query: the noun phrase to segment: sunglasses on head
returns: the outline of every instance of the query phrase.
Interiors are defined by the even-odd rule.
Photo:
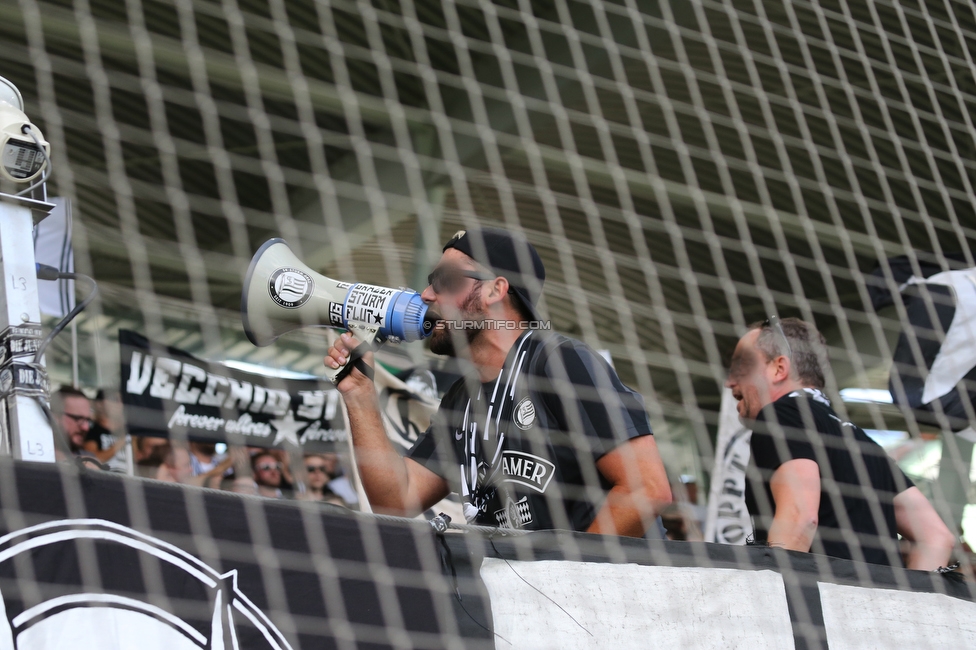
[[[481,281],[493,280],[496,276],[484,273],[459,268],[450,266],[442,266],[435,269],[428,277],[428,285],[432,288],[435,293],[452,293],[458,291],[463,284],[465,279],[473,279]]]
[[[747,375],[755,366],[756,360],[753,356],[746,354],[734,354],[730,364],[729,376],[733,378],[741,378]],[[785,343],[787,350],[787,357],[792,361],[792,349],[778,317],[774,315],[763,321],[760,325],[760,329],[770,329],[779,335]]]
[[[792,349],[788,338],[781,324],[779,317],[775,315],[771,315],[767,319],[763,321],[762,326],[764,329],[768,327],[780,335],[786,346],[787,352],[787,356],[792,362]]]

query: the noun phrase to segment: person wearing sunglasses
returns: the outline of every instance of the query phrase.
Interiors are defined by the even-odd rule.
[[[272,498],[283,498],[282,485],[282,468],[277,458],[273,454],[261,452],[252,457],[252,465],[253,479],[257,486],[257,495]]]
[[[330,482],[333,478],[332,473],[336,464],[335,454],[323,454],[313,453],[304,455],[304,466],[306,475],[305,490],[298,496],[299,500],[327,502],[349,508],[349,503],[330,488]]]
[[[498,228],[481,227],[458,232],[445,246],[421,297],[440,318],[429,340],[431,352],[466,360],[473,371],[449,388],[432,423],[403,458],[386,437],[373,384],[356,369],[337,385],[347,407],[361,481],[375,511],[414,517],[453,491],[460,495],[467,523],[529,530],[564,529],[596,533],[641,536],[652,525],[660,509],[671,502],[671,491],[642,400],[639,394],[624,385],[608,362],[582,342],[553,333],[537,311],[546,272],[537,250],[523,237]],[[326,356],[325,364],[333,369],[345,364],[357,341],[344,333]]]
[[[735,348],[726,385],[732,391],[742,423],[752,430],[751,459],[747,475],[746,503],[752,517],[757,542],[786,549],[893,566],[902,565],[898,534],[910,545],[905,566],[914,569],[934,570],[947,564],[956,540],[926,498],[877,443],[870,439],[861,428],[838,417],[824,393],[827,357],[824,337],[810,324],[795,318],[773,318],[751,325]]]

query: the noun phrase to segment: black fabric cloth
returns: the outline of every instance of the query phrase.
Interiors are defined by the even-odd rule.
[[[962,253],[950,253],[937,262],[923,257],[913,260],[906,256],[895,257],[881,262],[867,279],[868,289],[874,309],[879,310],[895,303],[887,277],[889,273],[904,305],[906,319],[893,352],[889,387],[894,403],[914,409],[914,417],[920,422],[940,427],[947,427],[957,432],[972,425],[969,414],[976,399],[976,366],[966,373],[951,379],[964,381],[965,388],[956,387],[924,401],[926,384],[937,361],[943,353],[943,342],[951,338],[950,331],[954,329],[957,333],[972,325],[960,306],[970,304],[971,296],[964,294],[957,295],[958,287],[944,276],[939,283],[925,281],[947,271],[964,271],[970,267]]]
[[[91,441],[96,442],[99,450],[111,449],[115,443],[115,438],[111,431],[93,420],[85,437],[86,442]]]
[[[591,524],[611,485],[599,474],[595,464],[602,456],[628,440],[652,433],[641,396],[623,384],[608,363],[585,344],[567,337],[530,329],[516,341],[497,380],[483,384],[477,379],[461,379],[447,391],[431,424],[407,455],[444,478],[461,497],[468,523],[535,530],[558,528],[583,531]]]
[[[808,389],[791,393],[764,408],[757,418],[751,440],[752,454],[746,492],[747,506],[752,517],[757,542],[765,542],[775,509],[770,484],[771,477],[782,464],[795,459],[810,459],[819,465],[821,485],[818,528],[810,552],[848,559],[862,559],[870,563],[900,566],[893,500],[895,496],[913,485],[878,444],[869,438],[861,428],[838,417],[822,393]]]
[[[61,646],[69,635],[73,650],[109,647],[120,632],[102,618],[111,608],[147,613],[145,623],[153,624],[152,611],[165,611],[182,622],[170,630],[193,629],[203,640],[190,638],[172,647],[232,647],[246,650],[356,648],[379,650],[405,647],[436,650],[453,644],[476,650],[492,650],[490,607],[478,574],[457,577],[437,571],[440,559],[435,535],[427,523],[386,517],[367,517],[330,504],[288,502],[124,477],[101,471],[79,471],[74,464],[15,462],[0,457],[0,471],[10,495],[0,506],[0,620],[5,620],[9,647],[33,647],[22,634],[44,620],[74,607],[83,608],[85,619],[101,623],[70,630],[45,647]],[[56,606],[17,625],[13,621],[18,615],[44,601]],[[371,578],[380,561],[390,577],[381,583]],[[223,626],[223,646],[211,640],[216,625]],[[156,635],[159,626],[137,623],[146,635]],[[105,600],[103,593],[127,601]],[[65,596],[77,599],[75,604],[62,602]]]
[[[868,293],[875,311],[894,304],[894,298],[889,289],[886,278],[886,269],[891,275],[892,279],[896,285],[902,285],[916,275],[912,259],[906,256],[898,256],[879,263],[870,276],[866,279]],[[965,256],[961,253],[950,253],[943,256],[948,267],[923,259],[915,259],[921,278],[928,278],[943,271],[955,268],[963,268],[967,266]]]

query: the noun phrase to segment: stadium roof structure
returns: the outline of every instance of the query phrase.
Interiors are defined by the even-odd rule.
[[[123,325],[210,358],[231,358],[315,372],[321,347],[303,333],[260,351],[244,340],[238,313],[242,279],[252,252],[268,237],[284,236],[313,269],[340,279],[419,288],[449,234],[474,222],[503,224],[524,231],[540,251],[548,270],[544,307],[555,329],[609,350],[624,379],[650,398],[656,416],[712,425],[727,357],[743,326],[772,312],[814,320],[831,341],[840,384],[880,387],[886,383],[887,349],[901,326],[893,312],[874,312],[867,293],[870,272],[887,258],[902,255],[947,268],[974,266],[976,131],[970,116],[976,106],[976,17],[971,3],[946,0],[650,2],[357,0],[129,0],[64,0],[0,4],[0,73],[21,88],[31,116],[53,144],[55,171],[48,190],[75,202],[77,267],[96,276],[103,290],[99,313],[86,317],[80,328],[100,342],[101,375],[112,375],[109,338]]]

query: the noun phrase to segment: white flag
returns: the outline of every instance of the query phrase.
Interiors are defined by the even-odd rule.
[[[74,272],[74,259],[72,245],[72,218],[70,201],[63,198],[53,198],[48,200],[56,206],[49,216],[39,223],[34,231],[35,262],[58,268],[62,272]],[[75,305],[74,280],[59,280],[57,281],[38,281],[38,289],[40,312],[45,316],[64,317]]]
[[[740,423],[736,407],[736,401],[730,389],[725,388],[722,394],[714,467],[711,478],[711,484],[704,529],[704,540],[708,542],[743,545],[752,533],[752,525],[745,501],[746,471],[751,455],[750,443],[752,432]]]

